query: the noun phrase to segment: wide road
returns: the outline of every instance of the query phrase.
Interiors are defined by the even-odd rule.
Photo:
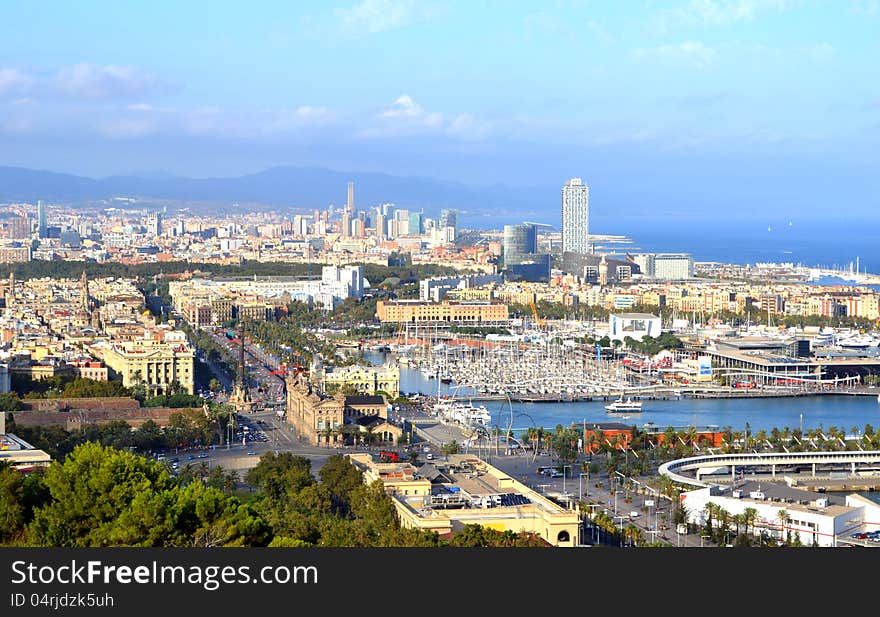
[[[282,406],[285,402],[285,387],[283,378],[270,372],[278,369],[278,362],[248,338],[245,338],[245,367],[252,399],[265,404]],[[236,367],[240,356],[240,343],[233,343],[226,337],[224,328],[204,328],[214,341],[222,347],[229,358],[234,360]]]

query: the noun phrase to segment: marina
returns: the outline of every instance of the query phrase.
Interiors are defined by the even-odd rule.
[[[855,396],[843,393],[815,395],[766,397],[740,396],[733,398],[697,398],[685,396],[663,399],[655,399],[638,414],[633,414],[628,420],[605,411],[606,400],[517,402],[504,397],[485,401],[473,389],[455,384],[438,384],[413,366],[401,366],[401,391],[430,397],[445,396],[468,402],[483,401],[492,418],[489,426],[505,429],[510,424],[516,432],[533,426],[549,428],[584,423],[606,423],[615,419],[639,426],[651,423],[658,427],[717,426],[742,430],[748,425],[753,431],[787,427],[803,429],[837,426],[847,432],[862,431],[865,425],[880,426],[880,405],[876,394],[869,396]],[[375,365],[387,360],[388,353],[367,351],[363,357]]]

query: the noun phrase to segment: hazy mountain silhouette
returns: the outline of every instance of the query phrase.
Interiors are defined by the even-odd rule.
[[[77,205],[118,196],[201,202],[216,202],[221,207],[237,203],[254,203],[293,208],[326,208],[331,202],[337,206],[345,204],[349,180],[355,182],[355,203],[358,208],[368,208],[388,201],[404,208],[424,208],[426,212],[436,212],[443,207],[476,212],[532,213],[558,207],[558,188],[519,188],[504,186],[474,186],[428,178],[402,177],[379,173],[333,171],[315,167],[275,167],[253,174],[236,177],[200,179],[177,177],[166,173],[149,172],[96,179],[47,171],[10,167],[0,167],[0,201],[33,201],[40,199]]]

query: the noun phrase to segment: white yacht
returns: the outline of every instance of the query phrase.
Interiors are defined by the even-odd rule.
[[[642,401],[633,401],[631,397],[629,397],[625,400],[621,397],[604,407],[607,411],[616,413],[621,412],[633,412],[637,413],[642,411]]]

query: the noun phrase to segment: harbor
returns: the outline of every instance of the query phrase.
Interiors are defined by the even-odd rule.
[[[608,402],[625,396],[636,400],[674,400],[684,398],[717,398],[740,399],[795,397],[841,394],[878,397],[876,389],[866,386],[857,376],[836,374],[820,377],[801,368],[775,373],[763,368],[738,368],[726,358],[722,358],[718,367],[699,364],[710,360],[703,352],[686,351],[667,352],[651,358],[605,350],[598,353],[592,348],[548,331],[546,340],[525,344],[517,342],[475,344],[466,339],[385,348],[397,364],[420,372],[426,380],[443,385],[454,384],[457,391],[479,401],[512,401],[525,403]],[[709,376],[721,376],[722,381]]]
[[[846,392],[784,396],[756,396],[754,392],[731,397],[697,398],[684,391],[682,395],[665,398],[645,398],[641,413],[609,413],[604,405],[618,397],[619,392],[610,393],[607,399],[595,395],[587,400],[540,400],[524,402],[501,395],[482,395],[467,387],[453,383],[438,383],[438,379],[426,377],[415,365],[401,365],[400,387],[402,392],[416,395],[426,408],[434,403],[438,396],[456,398],[464,402],[484,404],[492,416],[490,426],[505,429],[510,425],[515,432],[538,426],[551,428],[557,425],[569,426],[573,424],[618,422],[641,427],[649,423],[659,427],[716,426],[743,430],[748,424],[753,431],[787,427],[804,429],[838,426],[848,432],[861,431],[865,425],[880,426],[880,403],[875,395],[855,395]],[[393,353],[366,351],[363,358],[374,364],[393,361]]]

